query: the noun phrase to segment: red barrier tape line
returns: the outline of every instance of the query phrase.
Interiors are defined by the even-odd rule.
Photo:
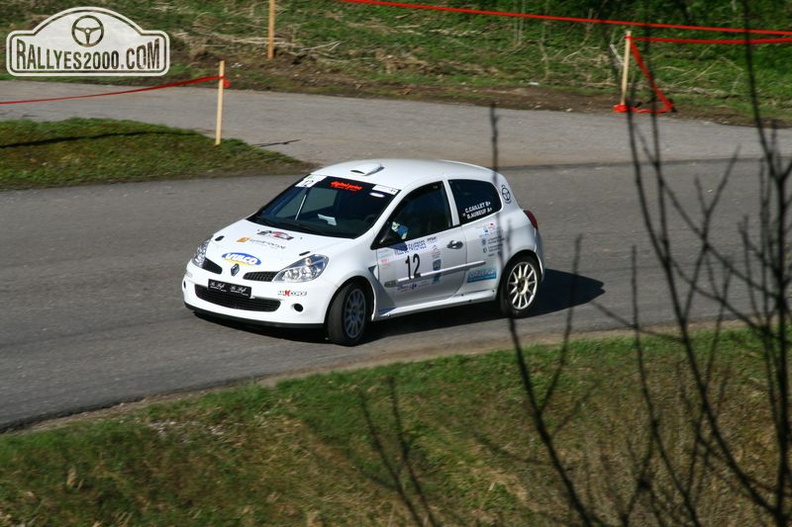
[[[468,8],[461,8],[397,2],[378,0],[336,0],[347,3],[356,3],[382,6],[407,8],[472,14],[535,19],[541,20],[598,24],[621,25],[640,27],[668,29],[677,29],[707,31],[792,36],[792,31],[772,30],[762,30],[738,28],[695,26],[610,20],[542,15],[508,12],[480,10]]]
[[[690,39],[676,38],[654,37],[632,37],[636,40],[651,42],[678,43],[697,44],[750,44],[748,45],[763,44],[792,43],[792,38],[747,39]]]
[[[50,102],[77,99],[89,98],[133,93],[161,89],[209,81],[222,79],[226,88],[230,86],[230,82],[225,77],[215,76],[208,76],[199,78],[169,83],[155,86],[119,91],[85,95],[38,99],[11,101],[0,101],[0,105],[35,103]]]
[[[641,56],[639,50],[632,37],[628,36],[627,38],[629,42],[631,53],[634,57],[638,65],[647,79],[653,91],[657,97],[663,104],[663,108],[658,109],[650,108],[643,108],[629,107],[625,104],[617,104],[613,110],[622,113],[632,112],[635,113],[664,113],[673,110],[673,104],[663,93],[656,84],[653,77]]]
[[[649,82],[653,91],[665,106],[660,110],[630,107],[625,104],[618,104],[613,107],[615,111],[623,113],[629,112],[642,113],[664,113],[673,109],[673,103],[667,99],[658,87],[640,55],[639,50],[634,41],[685,43],[688,44],[758,44],[787,43],[792,42],[791,38],[759,39],[712,39],[708,40],[700,39],[684,39],[653,37],[640,37],[626,36],[629,41],[631,53]]]

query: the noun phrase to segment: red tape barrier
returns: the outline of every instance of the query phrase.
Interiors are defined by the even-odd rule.
[[[631,37],[637,40],[651,42],[678,43],[695,44],[738,44],[745,45],[789,43],[792,42],[792,38],[786,38],[782,37],[778,38],[758,39],[688,39],[678,38],[656,37]]]
[[[496,11],[481,10],[477,9],[375,0],[337,0],[341,2],[448,12],[533,19],[551,21],[582,23],[620,25],[659,29],[673,29],[735,33],[750,35],[773,35],[792,36],[792,31],[682,25],[625,21],[572,17],[567,17]],[[660,109],[634,107],[621,103],[614,106],[614,110],[618,112],[653,113],[664,113],[674,109],[673,103],[665,96],[656,84],[637,47],[633,41],[633,37],[627,36],[631,52],[650,85],[658,100],[664,104]],[[763,44],[792,42],[792,38],[742,39],[726,39],[716,40],[644,37],[636,37],[637,40],[647,41],[701,44]]]
[[[633,112],[636,113],[665,113],[674,109],[673,103],[666,97],[656,84],[652,75],[643,60],[641,56],[638,48],[634,42],[636,40],[648,42],[680,43],[691,44],[736,44],[745,45],[787,43],[792,42],[792,38],[752,39],[691,39],[656,37],[637,37],[627,36],[629,43],[631,52],[640,68],[650,85],[658,100],[663,103],[663,107],[659,109],[651,108],[640,108],[621,103],[614,106],[614,111],[621,113]]]
[[[638,27],[724,32],[753,34],[782,35],[792,36],[792,31],[715,27],[680,25],[656,23],[648,23],[602,19],[598,19],[541,15],[521,13],[482,10],[466,8],[407,3],[378,0],[337,0],[346,3],[357,3],[381,6],[407,8],[473,14],[508,17],[524,18],[553,21],[598,24],[623,25]]]
[[[663,107],[659,109],[655,108],[640,108],[621,103],[614,106],[614,111],[621,113],[665,113],[674,109],[673,103],[666,97],[656,84],[652,75],[642,58],[633,38],[628,35],[626,37],[629,43],[631,53],[634,57],[637,63],[650,85],[652,90],[658,99],[663,103]]]
[[[197,83],[206,82],[214,80],[222,80],[225,88],[230,87],[230,83],[225,76],[209,76],[189,80],[173,82],[165,84],[153,86],[126,90],[94,94],[50,98],[10,101],[0,101],[0,105],[35,103],[50,102],[77,99],[89,98],[114,95],[127,94],[154,90],[186,85]]]

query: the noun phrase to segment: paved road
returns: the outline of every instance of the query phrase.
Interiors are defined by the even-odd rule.
[[[56,415],[102,407],[155,394],[214,386],[235,381],[422,356],[428,353],[469,352],[509,346],[506,322],[491,311],[479,307],[454,309],[431,317],[419,315],[377,324],[367,343],[352,349],[327,345],[320,334],[238,328],[200,320],[181,306],[180,281],[183,267],[198,240],[252,210],[295,176],[136,184],[0,193],[0,276],[0,429]],[[575,331],[595,331],[620,327],[605,311],[630,317],[630,253],[636,245],[641,282],[639,296],[643,320],[658,324],[671,318],[657,269],[646,244],[635,198],[632,167],[625,160],[625,126],[623,117],[500,111],[501,160],[521,202],[535,211],[542,223],[550,269],[537,315],[519,323],[518,332],[526,342],[562,333],[572,306]],[[374,155],[449,157],[487,163],[487,111],[463,106],[369,101],[248,92],[228,95],[245,126],[229,126],[229,133],[258,144],[300,139],[278,147],[280,151],[315,162]],[[736,221],[757,209],[753,130],[662,120],[662,131],[672,130],[662,147],[664,157],[679,160],[666,166],[667,173],[687,204],[695,200],[694,181],[711,191],[726,165],[720,158],[739,149],[746,160],[736,165],[717,225],[718,243],[727,251],[737,252]],[[202,129],[212,120],[194,109],[212,101],[205,89],[182,89],[108,103],[110,97],[45,105],[0,106],[1,118],[59,119],[74,114],[137,119]],[[0,100],[99,89],[87,86],[2,82]],[[674,232],[682,256],[691,253],[690,233],[674,219]],[[581,264],[573,275],[575,240],[582,236]],[[696,313],[705,318],[714,311],[702,303]],[[555,136],[539,148],[535,138]],[[421,117],[434,123],[420,128]]]
[[[326,163],[369,157],[392,157],[445,158],[491,166],[493,161],[491,114],[489,108],[450,104],[436,104],[228,90],[225,97],[223,127],[225,137],[238,138],[309,162]],[[498,163],[500,167],[587,163],[620,163],[631,159],[626,116],[605,111],[601,115],[501,109],[497,111],[498,145]],[[128,95],[32,104],[0,105],[0,120],[26,118],[45,120],[59,120],[74,116],[136,120],[204,131],[213,136],[216,122],[216,93],[213,89],[188,87],[150,91]],[[745,157],[759,155],[757,135],[753,129],[663,117],[659,146],[665,160],[695,160],[728,158],[736,152]],[[124,88],[77,84],[58,84],[38,82],[0,81],[0,101],[82,95],[117,91]],[[651,121],[647,114],[636,118],[645,137],[650,137]],[[792,130],[784,130],[779,137],[786,145],[792,144]]]

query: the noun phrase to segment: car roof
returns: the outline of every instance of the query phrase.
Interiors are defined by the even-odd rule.
[[[487,168],[466,163],[444,160],[406,159],[364,159],[344,162],[327,166],[313,171],[311,174],[337,177],[386,186],[401,190],[412,186],[428,179],[436,179],[442,176],[449,176],[492,181],[493,177],[493,171]]]

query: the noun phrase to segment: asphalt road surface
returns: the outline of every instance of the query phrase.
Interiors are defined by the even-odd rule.
[[[286,176],[130,184],[0,193],[0,360],[0,430],[51,417],[100,408],[153,395],[206,388],[230,383],[448,353],[473,352],[510,346],[507,322],[492,309],[475,306],[375,323],[367,341],[353,349],[326,344],[321,333],[247,328],[206,321],[182,307],[180,285],[184,266],[198,242],[215,230],[249,213],[296,177]],[[545,240],[548,272],[536,314],[516,325],[523,343],[558,337],[571,319],[575,333],[622,328],[617,317],[632,318],[632,253],[637,254],[640,316],[645,323],[662,324],[672,319],[659,269],[652,256],[637,203],[626,118],[620,115],[498,111],[498,162],[508,176],[522,205],[537,213]],[[489,109],[464,106],[245,92],[227,92],[226,134],[318,164],[374,156],[449,158],[489,165],[493,160]],[[659,146],[666,174],[687,207],[695,207],[697,180],[708,197],[727,168],[726,158],[738,154],[716,220],[715,241],[723,251],[739,254],[738,221],[758,211],[758,144],[756,130],[660,118]],[[211,132],[214,116],[212,91],[192,88],[41,104],[0,105],[0,118],[60,119],[76,115],[156,122]],[[103,87],[0,81],[0,101],[109,91]],[[675,247],[685,266],[691,266],[696,242],[677,216],[671,215]],[[716,307],[697,301],[695,315],[704,319],[714,316]],[[782,151],[789,152],[792,136],[785,130],[778,137]],[[638,127],[643,138],[652,139],[648,116]]]

